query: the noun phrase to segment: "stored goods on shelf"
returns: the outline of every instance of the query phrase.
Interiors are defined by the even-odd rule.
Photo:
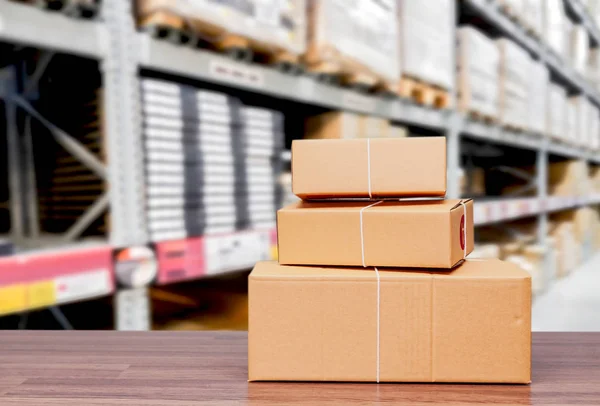
[[[407,0],[399,1],[401,55],[402,63],[402,74],[413,79],[417,79],[444,89],[453,89],[455,72],[454,65],[454,4],[452,0],[415,1]]]
[[[495,120],[498,116],[498,100],[499,50],[495,42],[479,31],[472,27],[459,27],[458,34],[457,63],[458,67],[458,106],[461,111],[471,113],[475,116]]]
[[[549,170],[548,179],[548,190],[550,195],[563,196],[584,196],[588,194],[591,189],[588,176],[587,163],[583,160],[565,160],[567,161],[553,162],[548,165]]]
[[[390,135],[390,124],[388,120],[380,117],[365,115],[361,115],[359,119],[359,131],[362,138],[388,138]]]
[[[390,91],[395,91],[400,74],[400,61],[398,43],[398,28],[396,2],[392,0],[367,0],[348,3],[348,0],[308,0],[308,46],[304,59],[309,71],[337,76],[344,82],[354,85],[358,85]]]
[[[414,273],[407,269],[384,270],[288,266],[284,267],[274,262],[259,262],[249,276],[249,327],[248,338],[249,380],[412,382],[479,382],[530,383],[531,339],[531,277],[512,264],[496,260],[466,260],[463,264],[448,272],[428,272],[426,268]]]
[[[564,277],[574,270],[578,265],[580,261],[581,251],[581,247],[579,244],[575,235],[574,226],[570,221],[559,221],[551,224],[549,234],[555,239],[558,255],[558,264],[556,273],[558,277]]]
[[[563,0],[544,0],[543,3],[543,37],[552,50],[559,56],[565,56],[567,50],[567,46],[565,33],[565,29],[567,17],[565,13]]]
[[[292,144],[292,155],[293,193],[302,198],[349,198],[425,196],[444,197],[446,190],[446,141],[444,137],[410,137],[401,139],[342,140],[294,140]]]
[[[373,203],[368,201],[303,202],[280,209],[277,215],[279,258],[281,264],[369,266],[403,266],[407,267],[452,268],[466,257],[473,250],[473,200],[451,200],[405,201],[381,201]]]
[[[475,243],[474,251],[469,255],[469,259],[475,259],[473,258],[484,259],[500,259],[500,248],[499,244],[489,243]]]
[[[349,139],[362,138],[360,122],[360,115],[347,112],[329,112],[310,117],[306,120],[305,131],[305,138],[314,139]]]
[[[408,136],[408,130],[406,127],[398,125],[391,125],[389,131],[389,137],[392,138],[403,138]]]
[[[556,139],[567,140],[567,96],[565,88],[556,84],[550,83],[549,86],[547,107],[546,124],[547,125],[546,130],[547,134]]]
[[[575,145],[577,144],[578,136],[577,130],[578,130],[577,122],[578,116],[578,111],[577,106],[578,104],[577,97],[568,97],[566,104],[566,120],[565,137],[568,143]]]
[[[589,51],[589,57],[586,75],[586,78],[590,83],[595,90],[600,90],[600,48],[590,48]]]
[[[574,144],[585,147],[589,147],[591,143],[590,128],[592,111],[593,107],[587,98],[582,95],[571,97],[569,101],[573,106],[576,116],[574,122],[574,126],[572,136],[574,140]]]
[[[584,25],[580,24],[574,24],[570,34],[570,44],[569,48],[571,62],[575,70],[581,74],[585,74],[589,57],[589,40],[587,31]]]
[[[306,27],[305,0],[250,0],[242,2],[234,1],[227,2],[207,0],[196,1],[190,0],[173,1],[169,0],[137,0],[139,22],[142,27],[155,28],[167,28],[181,32],[195,40],[209,43],[218,48],[227,50],[246,49],[267,55],[270,62],[297,62],[299,56],[306,50]]]
[[[582,246],[593,238],[593,231],[592,227],[594,220],[594,210],[590,207],[582,207],[571,210],[567,210],[554,214],[553,219],[555,221],[572,223],[574,235],[580,246]]]
[[[538,38],[542,36],[544,23],[543,8],[544,7],[543,2],[545,0],[524,0],[523,12],[523,16],[528,26],[527,28]]]
[[[249,229],[271,229],[275,227],[275,212],[281,198],[276,181],[280,169],[279,158],[283,143],[283,118],[280,112],[243,106],[238,100],[224,94],[152,79],[143,79],[142,84],[142,105],[144,125],[144,145],[146,149],[146,188],[148,225],[152,241],[172,240],[193,236],[217,234]]]
[[[529,108],[528,113],[529,118],[528,125],[529,129],[537,133],[546,134],[546,118],[548,98],[549,76],[549,72],[545,65],[539,62],[531,61],[530,68]]]
[[[460,181],[459,181],[461,193],[461,196],[473,197],[476,196],[482,196],[486,194],[485,179],[485,169],[478,167],[474,167],[472,168],[461,168]]]
[[[503,125],[520,130],[526,130],[528,127],[528,114],[530,71],[531,59],[525,50],[515,43],[504,38],[497,41],[500,53],[499,88],[499,120]]]

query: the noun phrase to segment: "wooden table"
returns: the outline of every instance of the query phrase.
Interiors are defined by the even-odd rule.
[[[247,334],[239,332],[159,332],[137,333],[103,332],[53,332],[9,331],[0,333],[0,405],[68,406],[125,405],[168,406],[238,404],[262,405],[303,404],[427,404],[577,404],[600,405],[600,334],[586,333],[534,333],[533,338],[533,385],[374,384],[308,383],[247,383]]]

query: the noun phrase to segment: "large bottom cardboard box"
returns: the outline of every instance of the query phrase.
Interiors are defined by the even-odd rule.
[[[249,380],[399,382],[473,382],[530,383],[531,329],[531,277],[515,265],[497,260],[468,260],[452,271],[435,273],[422,269],[416,272],[405,269],[378,271],[373,268],[338,268],[283,266],[273,262],[259,262],[249,276]]]

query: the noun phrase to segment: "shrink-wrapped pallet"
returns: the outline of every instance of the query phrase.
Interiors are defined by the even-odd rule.
[[[541,36],[543,31],[544,20],[543,11],[543,0],[524,0],[523,11],[523,15],[532,32],[537,36]]]
[[[586,74],[588,60],[589,58],[588,52],[589,48],[589,41],[586,28],[581,24],[574,24],[570,34],[570,57],[573,68],[578,72],[582,74]]]
[[[566,139],[566,108],[567,101],[566,90],[562,87],[558,85],[550,83],[549,85],[546,120],[547,132],[552,138],[561,139]]]
[[[571,144],[577,144],[577,118],[578,114],[577,109],[577,104],[573,98],[567,98],[565,114],[565,135],[564,137],[565,141]]]
[[[537,133],[545,133],[546,127],[546,118],[548,98],[549,72],[547,68],[541,63],[532,61],[530,65],[530,71],[529,108],[529,129]]]
[[[447,89],[453,88],[454,80],[454,67],[453,63],[454,55],[454,12],[455,2],[451,0],[431,0],[427,1],[399,0],[400,28],[400,37],[402,57],[402,73],[410,77]]]
[[[565,27],[567,18],[565,14],[563,0],[542,0],[543,4],[543,39],[555,53],[561,56],[564,56],[566,50],[565,35]]]
[[[308,17],[308,48],[304,58],[309,70],[346,76],[351,76],[351,80],[371,84],[379,79],[389,85],[396,84],[400,76],[400,61],[398,43],[398,27],[396,1],[390,0],[309,0]]]
[[[306,50],[306,0],[248,0],[244,1],[228,0],[137,0],[139,17],[141,26],[164,25],[190,32],[199,38],[222,47],[247,47],[274,55],[286,53],[296,57]]]
[[[582,146],[587,146],[589,142],[588,135],[590,127],[589,118],[591,115],[590,111],[592,108],[591,104],[587,98],[582,95],[570,97],[570,102],[573,106],[575,113],[574,127],[572,130],[572,137],[575,145]]]
[[[496,118],[498,114],[498,83],[499,51],[495,42],[473,27],[468,26],[458,29],[458,45],[457,52],[458,74],[458,103],[461,111],[472,112],[485,116]]]
[[[530,71],[531,60],[527,52],[515,43],[507,39],[501,39],[497,41],[500,53],[499,86],[499,118],[501,123],[505,125],[525,129],[528,127],[528,114]]]

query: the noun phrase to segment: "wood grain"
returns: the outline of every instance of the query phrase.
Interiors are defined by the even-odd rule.
[[[211,405],[258,405],[419,404],[424,405],[447,404],[512,404],[575,404],[600,405],[600,333],[533,333],[533,385],[371,384],[301,383],[247,383],[247,334],[243,332],[160,332],[138,333],[110,332],[58,332],[0,331],[0,405],[61,406],[131,405],[168,406]]]

